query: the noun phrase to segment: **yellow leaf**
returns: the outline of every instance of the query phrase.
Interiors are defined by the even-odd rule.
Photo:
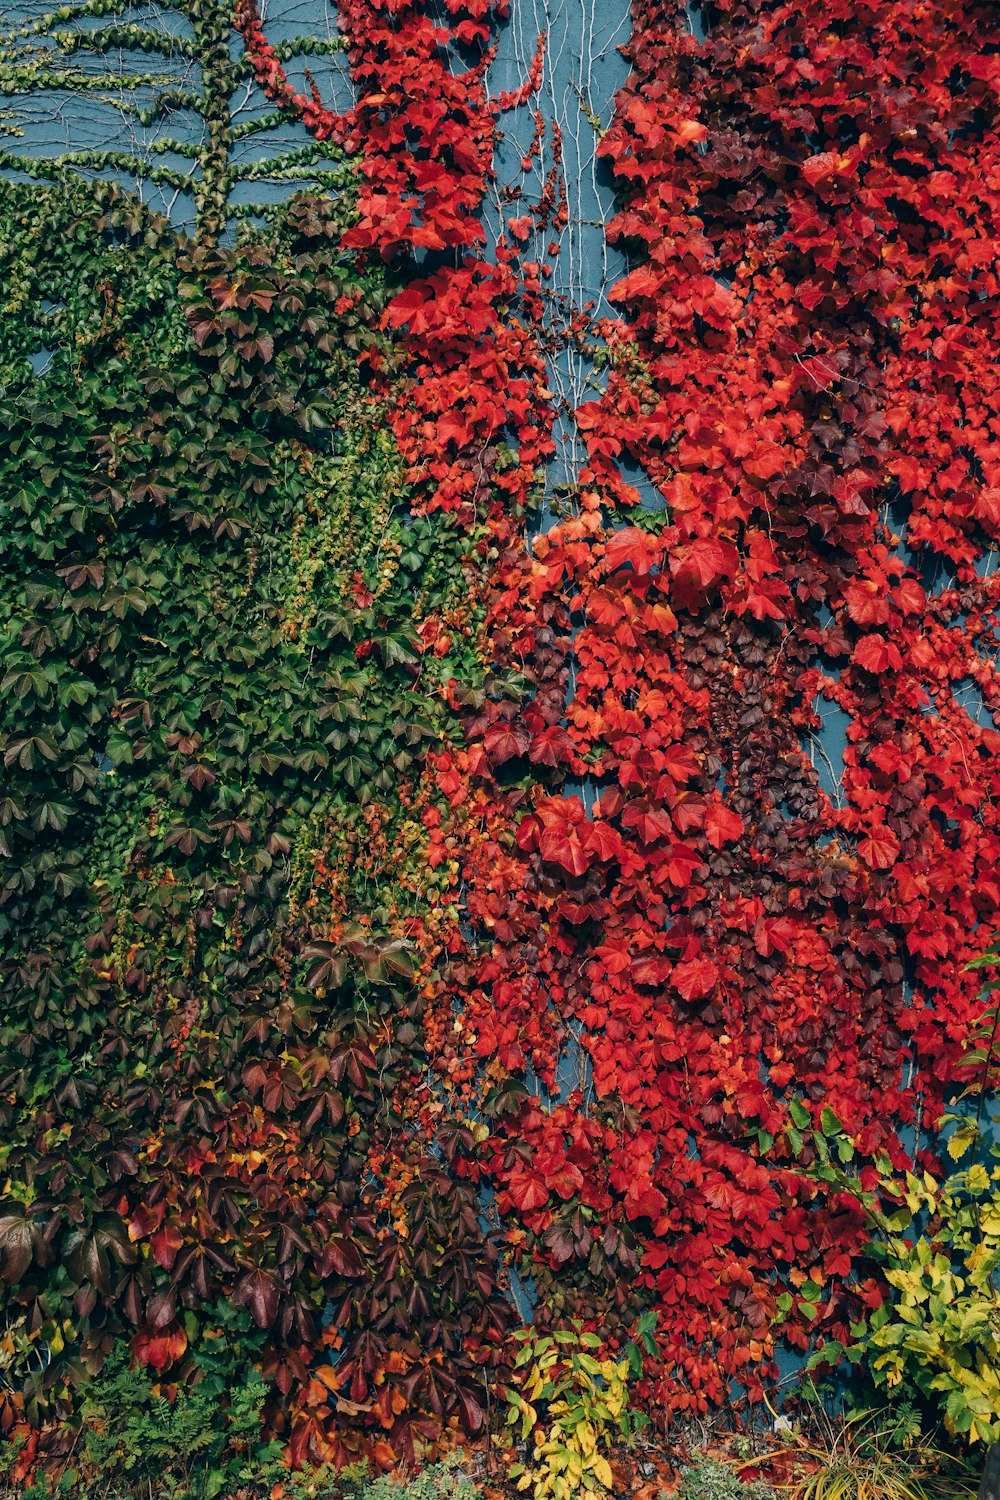
[[[593,1472],[598,1482],[602,1484],[604,1488],[610,1490],[613,1482],[613,1475],[608,1461],[605,1458],[598,1456],[593,1465]]]
[[[970,1121],[962,1125],[951,1134],[946,1143],[947,1150],[952,1160],[956,1161],[961,1158],[978,1135],[978,1131],[974,1122]]]

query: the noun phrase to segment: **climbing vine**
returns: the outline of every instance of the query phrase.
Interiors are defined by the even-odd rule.
[[[60,193],[4,186],[0,326],[0,496],[5,518],[4,802],[3,1218],[5,1420],[46,1420],[124,1331],[139,1359],[171,1379],[223,1316],[272,1384],[271,1419],[297,1457],[404,1453],[455,1423],[474,1432],[518,1297],[533,1287],[540,1324],[585,1320],[615,1355],[639,1325],[656,1330],[641,1389],[655,1411],[690,1413],[767,1388],[779,1350],[838,1340],[883,1296],[860,1201],[821,1183],[808,1158],[831,1119],[851,1136],[866,1191],[881,1160],[931,1162],[936,1122],[983,1009],[966,961],[997,925],[997,602],[996,175],[1000,57],[988,5],[717,2],[690,12],[673,0],[634,0],[627,83],[607,127],[587,108],[619,200],[606,234],[628,257],[605,318],[549,294],[569,209],[559,134],[537,106],[546,36],[516,89],[491,90],[505,3],[341,0],[338,37],[354,98],[341,109],[245,0],[230,13],[199,0],[184,47],[206,75],[196,230],[180,234],[115,186],[65,185],[111,159],[48,163]],[[319,185],[233,231],[230,98],[243,79],[303,135],[289,169]],[[128,42],[102,1],[50,16],[3,55],[25,90],[48,88],[53,64],[29,51],[44,32],[68,53]],[[489,239],[484,208],[506,119],[520,109],[536,123],[500,235]],[[548,378],[566,348],[593,362],[595,393],[567,413]],[[571,419],[586,454],[569,484],[549,485],[558,422]]]
[[[205,234],[219,235],[229,219],[266,212],[268,195],[250,185],[311,184],[336,195],[349,194],[354,177],[341,149],[316,142],[287,143],[278,132],[284,117],[253,98],[251,64],[232,50],[233,16],[229,0],[158,0],[140,20],[124,0],[80,0],[36,15],[26,12],[20,25],[11,24],[0,38],[0,91],[13,106],[0,121],[0,170],[66,184],[87,173],[117,180],[168,207],[190,196],[193,216]],[[280,49],[285,58],[334,58],[345,49],[342,36],[289,38]],[[78,137],[89,133],[94,141],[79,144],[72,137],[65,151],[38,150],[59,132],[59,114],[69,100]]]
[[[371,332],[385,295],[381,272],[360,272],[338,246],[344,226],[330,200],[296,199],[273,231],[248,233],[229,251],[179,236],[112,189],[49,196],[11,186],[4,194],[3,434],[0,475],[5,508],[4,765],[3,1271],[10,1288],[4,1346],[6,1416],[48,1417],[123,1332],[154,1371],[176,1370],[215,1326],[225,1297],[269,1335],[259,1360],[283,1409],[335,1401],[311,1372],[336,1369],[366,1423],[394,1436],[401,1410],[477,1414],[476,1340],[497,1335],[508,1315],[489,1274],[497,1254],[477,1226],[470,1190],[404,1126],[394,1092],[421,1086],[423,997],[455,904],[455,868],[435,846],[441,822],[429,764],[454,719],[443,687],[458,674],[474,687],[476,618],[463,579],[471,540],[446,519],[410,519],[400,455],[362,373],[386,342]],[[378,1402],[360,1399],[362,1372],[382,1385]],[[444,1264],[427,1258],[426,1237],[446,1247]],[[428,1318],[438,1325],[428,1344],[416,1330]],[[294,1419],[275,1415],[295,1442]]]

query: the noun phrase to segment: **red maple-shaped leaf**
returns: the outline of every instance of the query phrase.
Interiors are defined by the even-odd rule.
[[[494,764],[499,765],[526,754],[531,743],[531,736],[526,726],[520,721],[511,722],[500,720],[488,728],[483,735],[483,744]]]
[[[524,1171],[517,1171],[512,1174],[507,1187],[507,1192],[514,1207],[522,1212],[542,1207],[549,1199],[549,1189],[538,1175]]]
[[[671,559],[671,571],[673,575],[673,596],[675,604],[682,608],[693,608],[725,577],[734,572],[736,561],[735,548],[712,537],[695,538],[688,546],[678,549]]]
[[[607,822],[599,820],[592,824],[588,832],[588,847],[599,860],[606,861],[618,858],[622,855],[623,843],[621,834]]]
[[[587,872],[590,862],[588,852],[584,847],[578,830],[569,822],[544,829],[539,838],[539,852],[546,862],[556,864],[578,878]]]
[[[701,854],[694,848],[685,844],[675,843],[672,847],[665,871],[668,880],[675,888],[685,888],[691,883],[695,873],[701,866],[703,862]]]
[[[892,598],[904,615],[918,615],[923,614],[927,606],[927,597],[923,586],[914,578],[903,578],[892,591]]]
[[[649,986],[657,986],[666,980],[672,972],[671,960],[659,955],[647,954],[635,958],[630,971],[633,982],[638,985]]]
[[[862,637],[855,646],[853,658],[857,665],[872,673],[881,673],[888,670],[898,671],[903,666],[903,660],[897,645],[878,634],[873,633]]]
[[[895,863],[900,851],[899,840],[893,832],[882,824],[871,829],[858,843],[858,851],[861,858],[870,869],[883,870],[891,868]]]
[[[629,567],[638,575],[642,576],[648,573],[653,562],[656,543],[638,528],[630,527],[614,533],[606,543],[605,562],[608,571],[615,571],[620,568]]]
[[[716,849],[721,849],[725,843],[737,840],[743,834],[743,822],[739,815],[727,808],[721,803],[710,803],[705,813],[703,826],[706,839]]]
[[[879,581],[865,578],[854,580],[845,591],[845,601],[849,615],[856,624],[864,626],[882,625],[890,621],[892,613],[886,594],[886,584],[884,579]]]
[[[640,840],[645,844],[651,844],[661,838],[670,838],[675,831],[669,814],[663,809],[652,805],[645,799],[640,799],[627,805],[622,815],[623,827],[634,828]]]
[[[589,867],[591,858],[588,848],[589,840],[589,828],[580,799],[575,797],[560,798],[554,797],[539,800],[537,810],[540,827],[537,836],[538,852],[546,863],[557,865],[576,877],[582,876]],[[532,846],[522,842],[521,829],[517,840],[525,847]],[[530,828],[524,836],[531,840]]]
[[[686,1001],[690,1001],[707,996],[715,987],[718,977],[718,969],[714,963],[704,957],[677,964],[673,969],[672,978],[673,985]]]
[[[567,1161],[555,1173],[547,1173],[546,1184],[550,1190],[554,1190],[562,1199],[568,1200],[584,1186],[584,1176],[577,1165]]]
[[[551,725],[540,732],[530,741],[529,756],[533,763],[546,765],[554,768],[570,759],[573,752],[573,743],[565,729],[559,725]]]

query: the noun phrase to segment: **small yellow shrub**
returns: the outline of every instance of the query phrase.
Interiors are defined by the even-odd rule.
[[[518,1336],[522,1346],[515,1363],[515,1381],[507,1390],[508,1423],[524,1441],[534,1434],[533,1465],[517,1465],[512,1471],[519,1490],[529,1493],[533,1500],[599,1500],[611,1490],[613,1478],[606,1450],[610,1438],[631,1436],[645,1419],[629,1407],[628,1384],[631,1363],[627,1353],[621,1360],[597,1357],[601,1340],[576,1324],[543,1336],[529,1329]]]

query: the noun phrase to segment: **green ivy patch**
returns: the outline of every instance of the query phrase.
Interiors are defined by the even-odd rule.
[[[422,1079],[421,986],[438,949],[421,938],[426,913],[458,921],[449,866],[429,859],[423,810],[440,806],[427,757],[457,735],[450,684],[479,685],[467,572],[476,538],[446,517],[411,518],[399,454],[366,381],[370,358],[392,356],[377,330],[385,276],[339,250],[344,208],[331,198],[298,197],[265,229],[246,230],[232,248],[177,234],[113,188],[54,190],[8,185],[0,193],[0,596],[2,603],[0,975],[5,999],[0,1035],[0,1265],[6,1313],[0,1360],[7,1421],[66,1410],[72,1389],[122,1336],[151,1370],[181,1372],[221,1297],[246,1310],[265,1344],[246,1343],[280,1407],[309,1405],[313,1362],[337,1357],[344,1381],[386,1367],[410,1410],[476,1412],[475,1351],[507,1318],[469,1185],[453,1173],[474,1143],[459,1132],[441,1154],[411,1136],[399,1103]],[[356,1402],[358,1425],[391,1426],[400,1407]]]

